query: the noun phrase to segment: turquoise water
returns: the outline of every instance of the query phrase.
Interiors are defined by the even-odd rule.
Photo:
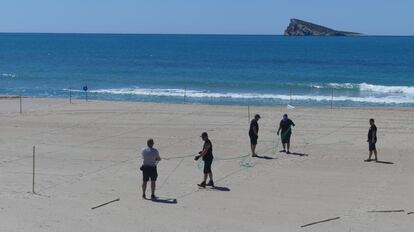
[[[21,95],[47,97],[68,97],[70,88],[75,97],[83,97],[82,87],[88,85],[89,98],[107,100],[165,102],[182,103],[186,94],[186,102],[209,104],[243,104],[276,105],[289,103],[292,97],[292,105],[330,105],[331,95],[333,91],[335,105],[348,106],[414,106],[414,37],[307,37],[212,35],[110,35],[88,34],[0,34],[0,95]]]

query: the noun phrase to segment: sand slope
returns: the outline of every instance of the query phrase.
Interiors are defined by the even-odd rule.
[[[413,156],[414,111],[410,109],[352,108],[340,109],[312,108],[298,108],[289,111],[284,107],[251,107],[251,113],[261,113],[258,153],[275,159],[241,159],[219,160],[243,156],[249,153],[247,107],[237,106],[175,105],[140,103],[77,101],[70,106],[66,100],[24,98],[24,114],[19,114],[18,99],[0,99],[0,231],[230,231],[410,231],[414,226],[414,215],[406,215],[410,211],[414,211]],[[143,147],[148,137],[153,137],[163,158],[173,158],[159,163],[158,196],[177,200],[177,205],[141,200],[138,151]],[[208,131],[213,143],[216,160],[213,165],[216,184],[231,191],[199,190],[195,185],[201,181],[202,174],[193,158],[174,158],[195,154],[203,147],[199,136],[202,131]],[[281,146],[275,139],[276,127],[283,112],[287,112],[295,122],[292,151],[309,156],[279,154]],[[367,156],[366,136],[370,116],[377,120],[379,141],[378,145],[380,159],[395,164],[362,162]],[[32,148],[35,144],[37,152],[36,195],[31,194]],[[337,220],[302,228],[301,225],[334,217],[342,217]],[[394,210],[405,209],[405,213],[366,213],[371,210]],[[116,199],[122,200],[94,210],[90,207]],[[250,168],[239,166],[242,160],[255,166]]]

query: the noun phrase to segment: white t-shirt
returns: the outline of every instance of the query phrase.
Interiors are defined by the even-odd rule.
[[[142,152],[143,165],[146,166],[156,166],[157,162],[157,158],[159,160],[160,158],[158,150],[154,148],[147,147],[143,149]]]

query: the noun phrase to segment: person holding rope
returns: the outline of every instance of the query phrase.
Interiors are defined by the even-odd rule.
[[[283,147],[283,150],[280,152],[285,152],[288,154],[290,154],[290,140],[292,132],[291,126],[295,126],[295,125],[293,121],[289,119],[287,114],[285,114],[284,113],[283,118],[280,122],[278,132],[277,130],[277,135],[279,135],[280,134]],[[281,131],[281,135],[280,133]],[[287,151],[286,149],[287,147]]]
[[[368,140],[367,140],[369,147],[369,158],[366,160],[363,161],[367,162],[374,161],[378,161],[377,156],[376,144],[377,140],[377,128],[375,124],[375,122],[373,118],[372,118],[369,120],[370,126],[368,133]],[[375,159],[371,159],[373,153],[374,153]]]
[[[211,168],[212,163],[214,158],[213,155],[213,150],[211,141],[209,139],[207,132],[203,132],[201,136],[202,140],[204,141],[203,150],[198,153],[200,154],[195,157],[195,160],[197,160],[201,157],[204,162],[204,167],[203,174],[204,172],[204,177],[203,181],[197,186],[204,188],[208,186],[214,187],[213,174]],[[211,180],[207,183],[206,184],[207,178],[208,176]]]
[[[146,193],[147,183],[151,178],[151,199],[156,199],[155,193],[156,185],[156,181],[158,176],[157,169],[157,165],[161,158],[157,149],[153,147],[154,145],[154,140],[152,139],[148,139],[147,143],[147,147],[142,150],[142,155],[143,163],[140,169],[143,173],[143,177],[142,190],[143,191],[142,198],[146,200]]]
[[[260,118],[261,118],[259,114],[256,114],[254,118],[252,120],[250,124],[249,132],[249,136],[251,144],[251,147],[252,157],[258,157],[258,156],[255,151],[256,149],[257,142],[258,138],[259,127],[258,122]]]

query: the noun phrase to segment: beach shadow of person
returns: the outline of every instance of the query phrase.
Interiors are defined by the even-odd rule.
[[[225,187],[215,186],[210,189],[212,190],[218,191],[222,191],[226,192],[231,191],[228,187]]]
[[[285,153],[288,155],[305,156],[310,156],[308,154],[295,152],[290,152],[292,153]]]
[[[376,163],[385,164],[395,164],[393,162],[383,161],[376,161]]]
[[[271,159],[275,159],[277,158],[270,157],[265,155],[263,156],[258,155],[253,158],[265,159],[269,160]]]
[[[162,198],[158,197],[154,199],[147,199],[149,200],[156,203],[172,204],[177,204],[177,202],[178,204],[177,199],[171,198]]]

